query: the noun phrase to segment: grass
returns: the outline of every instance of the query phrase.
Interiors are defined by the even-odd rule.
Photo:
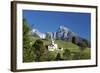
[[[59,45],[58,46],[59,48],[63,48],[64,50],[60,52],[61,58],[65,60],[76,60],[89,59],[91,58],[91,49],[90,48],[86,48],[83,50],[80,49],[79,46],[76,45],[71,42],[59,40],[55,40],[55,43]],[[47,55],[49,59],[47,60],[50,61],[54,61],[58,53],[56,49],[55,51],[48,51],[48,55]],[[42,40],[44,43],[44,45],[48,45],[51,44],[51,40],[42,39]],[[35,38],[30,36],[31,42],[33,45],[34,43],[37,39],[41,39],[39,38]],[[67,55],[64,56],[63,53],[64,53],[66,49],[72,54],[69,54],[69,56]]]
[[[82,58],[80,59],[90,59],[91,57],[91,49],[89,48],[85,48],[87,49],[83,50],[80,57]]]
[[[70,42],[59,40],[57,40],[54,42],[58,44],[58,48],[59,47],[70,50],[70,52],[79,52],[80,51],[79,46],[76,45]]]

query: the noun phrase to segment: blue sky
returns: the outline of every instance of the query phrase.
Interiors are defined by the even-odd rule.
[[[67,27],[72,30],[72,31],[76,33],[80,36],[89,40],[92,38],[90,38],[91,34],[91,14],[89,13],[81,13],[77,12],[79,13],[73,12],[63,12],[47,11],[41,11],[27,10],[23,10],[23,19],[24,17],[27,21],[29,25],[35,25],[33,26],[41,32],[56,32],[60,25],[63,25]]]

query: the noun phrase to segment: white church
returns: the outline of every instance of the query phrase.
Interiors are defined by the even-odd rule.
[[[51,43],[48,47],[49,52],[50,51],[54,51],[54,50],[58,51],[62,51],[63,49],[64,48],[59,49],[57,44],[55,44],[53,39],[51,39]]]
[[[58,45],[54,43],[54,40],[52,38],[51,43],[48,47],[49,52],[50,51],[53,51],[58,49]]]

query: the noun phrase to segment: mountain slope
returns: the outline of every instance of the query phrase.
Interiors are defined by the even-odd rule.
[[[34,35],[34,33],[38,35],[41,39],[56,39],[65,40],[72,41],[74,36],[76,40],[76,43],[78,43],[82,41],[82,38],[77,35],[77,34],[73,32],[68,28],[62,25],[63,26],[59,26],[58,30],[55,32],[49,32],[43,33],[39,31],[39,30],[34,28],[31,30],[31,34]]]

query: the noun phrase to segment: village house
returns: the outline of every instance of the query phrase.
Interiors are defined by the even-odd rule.
[[[52,38],[51,43],[48,47],[49,52],[50,51],[54,51],[54,50],[58,51],[62,51],[64,49],[62,48],[58,48],[58,45],[54,43],[54,40]]]
[[[54,43],[54,40],[52,38],[51,43],[48,47],[49,52],[50,51],[53,51],[58,49],[58,45]]]

